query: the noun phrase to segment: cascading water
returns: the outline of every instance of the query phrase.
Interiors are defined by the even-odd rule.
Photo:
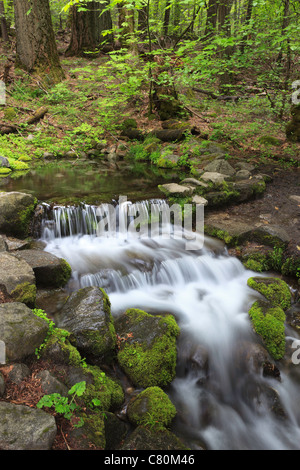
[[[247,311],[258,295],[247,286],[247,279],[254,274],[246,270],[239,260],[226,254],[226,250],[220,242],[210,239],[197,235],[196,243],[200,249],[186,250],[185,238],[163,237],[161,233],[151,233],[151,237],[131,236],[125,231],[115,229],[120,227],[120,217],[127,206],[116,205],[118,217],[116,226],[108,228],[100,237],[97,231],[99,218],[95,207],[83,205],[78,207],[55,207],[43,221],[41,238],[46,244],[45,250],[66,259],[73,269],[72,289],[94,285],[103,287],[110,296],[113,316],[117,316],[129,308],[140,308],[150,313],[173,313],[181,329],[181,334],[178,343],[178,360],[177,375],[167,392],[179,411],[173,427],[177,433],[182,434],[191,448],[226,449],[300,449],[299,374],[296,366],[289,368],[286,361],[280,365],[280,379],[262,374],[261,369],[256,369],[250,352],[258,345],[256,336],[253,332]],[[151,201],[151,208],[156,207],[158,211],[150,214],[152,218],[168,207],[165,201]],[[150,201],[139,203],[139,212],[149,216]],[[297,339],[296,333],[287,330],[287,342]]]

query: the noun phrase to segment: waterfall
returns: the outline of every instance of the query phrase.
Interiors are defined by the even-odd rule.
[[[196,233],[192,250],[186,250],[186,240],[191,234],[185,233],[182,237],[181,229],[173,226],[171,230],[167,221],[154,233],[135,236],[125,230],[121,220],[129,203],[121,204],[114,202],[112,206],[116,209],[116,223],[106,220],[107,230],[99,235],[98,229],[102,214],[110,208],[104,204],[101,209],[85,205],[77,207],[54,207],[43,222],[41,239],[47,244],[45,250],[66,259],[73,269],[72,289],[95,285],[104,288],[110,297],[113,315],[118,316],[128,308],[139,308],[151,313],[170,313],[174,315],[181,329],[178,345],[178,364],[176,377],[167,392],[179,411],[173,428],[187,439],[191,448],[226,449],[275,449],[298,449],[300,440],[299,371],[279,364],[281,380],[263,374],[255,369],[250,359],[245,361],[246,352],[259,343],[252,329],[248,314],[249,308],[258,295],[247,286],[247,279],[254,274],[246,269],[238,259],[228,256],[226,249],[221,242]],[[137,207],[145,219],[155,218],[169,208],[165,200],[141,201]],[[292,333],[287,341],[295,338],[297,333]]]

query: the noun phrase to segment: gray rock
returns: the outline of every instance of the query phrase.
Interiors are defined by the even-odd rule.
[[[234,168],[225,160],[221,159],[218,159],[213,161],[204,167],[204,171],[207,172],[211,172],[218,173],[229,176],[234,176],[236,172]]]
[[[181,180],[181,184],[185,185],[194,186],[199,186],[207,189],[208,185],[201,181],[194,178],[185,178],[182,182]]]
[[[228,175],[226,175],[216,172],[209,172],[207,171],[201,175],[201,180],[205,182],[209,182],[215,184],[222,184],[222,183],[230,178]]]
[[[207,199],[204,198],[198,195],[194,195],[196,196],[193,196],[192,203],[199,205],[203,205],[206,206],[208,205],[208,203]]]
[[[0,191],[0,233],[10,236],[24,239],[29,235],[31,218],[32,218],[37,201],[32,195],[17,192],[1,193]]]
[[[0,167],[5,168],[11,168],[10,164],[7,158],[2,156],[0,156]]]
[[[65,260],[61,259],[50,253],[41,250],[32,249],[22,250],[15,254],[18,259],[26,262],[33,270],[36,280],[37,287],[49,287],[58,288],[64,286],[69,281],[71,274],[71,269]]]
[[[35,275],[32,268],[25,260],[19,259],[13,255],[5,252],[0,253],[0,274],[1,284],[5,286],[7,293],[13,297],[17,301],[24,302],[30,306],[35,303],[36,293]]]
[[[251,177],[251,173],[247,170],[240,170],[236,172],[235,178],[238,180],[246,180],[250,178]]]
[[[237,162],[235,166],[237,170],[246,170],[250,172],[254,171],[255,167],[251,164],[246,162]]]
[[[300,204],[300,196],[298,195],[292,195],[288,197],[290,198],[289,199],[292,201],[298,203],[296,204]]]
[[[97,287],[86,287],[76,292],[72,293],[63,307],[56,319],[56,323],[59,328],[65,329],[74,335],[77,348],[83,355],[99,359],[111,355],[115,349],[116,343],[116,337],[110,309],[110,302],[107,296],[103,290]]]
[[[0,402],[0,448],[3,450],[50,450],[54,441],[57,431],[55,420],[53,416],[39,409],[36,409],[21,405],[16,405],[4,402]]]
[[[12,303],[0,304],[0,340],[4,342],[5,346],[7,362],[21,362],[30,356],[34,354],[36,349],[44,342],[48,332],[48,323],[44,320],[38,317],[23,303]]]
[[[188,186],[180,185],[176,183],[167,183],[169,184],[160,185],[159,188],[167,197],[170,196],[191,196],[195,189],[195,187],[191,186]]]
[[[57,393],[61,395],[62,396],[67,396],[68,394],[68,387],[58,380],[53,375],[52,376],[48,370],[44,370],[36,374],[36,378],[40,379],[41,381],[41,385],[43,390],[47,395],[50,394]]]
[[[8,250],[8,246],[6,241],[1,235],[0,237],[0,253],[3,252],[9,251]]]
[[[14,364],[8,375],[9,380],[13,383],[18,384],[24,380],[24,379],[30,375],[30,370],[26,364],[18,363],[20,364]]]

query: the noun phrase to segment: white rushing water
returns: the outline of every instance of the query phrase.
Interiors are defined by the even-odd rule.
[[[151,313],[173,313],[181,329],[181,334],[178,343],[178,373],[167,392],[177,408],[176,431],[182,434],[192,448],[225,449],[300,449],[300,394],[298,369],[294,366],[292,375],[287,369],[280,366],[281,380],[271,377],[265,377],[251,365],[251,360],[243,360],[257,341],[250,324],[248,309],[257,297],[254,291],[247,287],[247,280],[252,274],[236,258],[228,256],[222,244],[212,239],[205,239],[204,246],[202,234],[198,235],[194,246],[200,249],[186,250],[185,239],[164,238],[157,233],[147,237],[128,236],[124,231],[117,234],[110,229],[101,236],[97,236],[96,228],[99,221],[95,208],[88,206],[77,208],[55,208],[53,220],[44,220],[42,238],[46,243],[46,250],[67,260],[73,269],[72,289],[94,285],[102,286],[110,296],[113,316],[118,316],[128,308],[139,308]],[[140,212],[149,213],[149,203],[140,203]],[[155,201],[159,211],[167,206],[164,201]],[[290,340],[297,336],[293,333]]]

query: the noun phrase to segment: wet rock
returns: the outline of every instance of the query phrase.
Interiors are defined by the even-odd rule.
[[[29,235],[30,229],[30,224],[35,208],[37,204],[37,200],[31,195],[17,192],[3,193],[0,192],[0,232],[8,236],[11,236],[24,239]]]
[[[7,362],[12,362],[21,361],[34,354],[36,349],[44,342],[48,332],[48,323],[44,320],[38,317],[25,305],[21,303],[13,303],[0,304],[0,339],[5,343],[6,351],[6,358]]]
[[[127,414],[129,421],[136,426],[149,424],[149,420],[152,420],[153,426],[161,427],[162,426],[169,427],[176,414],[176,409],[168,397],[160,387],[148,387],[136,396],[134,400],[128,405]]]
[[[34,273],[32,268],[24,259],[19,259],[11,254],[7,253],[0,253],[0,274],[1,284],[4,285],[7,292],[15,301],[24,303],[31,307],[34,306],[36,297],[36,283]]]
[[[128,427],[126,423],[122,421],[114,414],[110,412],[106,412],[105,415],[104,425],[105,429],[105,435],[106,441],[105,450],[112,450],[119,449],[123,442],[128,432]]]
[[[164,450],[168,449],[168,451],[177,450],[188,450],[187,446],[174,434],[166,429],[163,429],[159,431],[152,431],[145,427],[139,426],[133,432],[125,441],[120,449],[121,451],[130,450],[149,450],[153,451],[158,450]]]
[[[32,267],[36,280],[37,287],[47,287],[58,288],[64,286],[69,280],[71,276],[71,269],[67,262],[63,259],[59,258],[52,254],[44,251],[33,249],[26,250],[23,250],[15,254],[18,259],[26,261],[26,263]]]
[[[129,309],[122,315],[115,320],[115,327],[119,338],[125,340],[120,342],[120,348],[117,355],[118,361],[121,367],[132,382],[138,387],[165,386],[171,382],[174,378],[177,359],[177,349],[176,345],[180,330],[171,314],[167,316],[151,315],[143,311],[135,309]]]
[[[0,402],[0,448],[3,450],[50,450],[54,441],[57,431],[54,417],[42,410],[36,409],[21,405],[16,405],[4,402]]]
[[[116,345],[116,336],[110,309],[110,303],[109,299],[103,290],[97,287],[87,287],[71,294],[56,319],[57,326],[70,332],[74,336],[78,350],[86,357],[94,358],[99,360],[112,355]]]

